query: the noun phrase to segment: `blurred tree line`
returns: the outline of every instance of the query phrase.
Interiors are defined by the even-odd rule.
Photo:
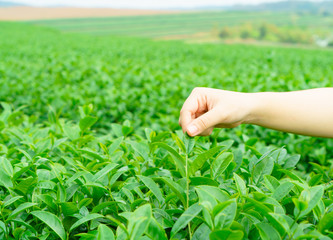
[[[311,44],[315,43],[314,37],[312,32],[308,30],[294,27],[280,27],[276,25],[269,23],[254,23],[248,22],[238,26],[227,27],[223,27],[219,32],[219,37],[222,39],[253,39],[263,41],[269,41],[286,43],[301,44]],[[330,46],[333,42],[329,44]]]

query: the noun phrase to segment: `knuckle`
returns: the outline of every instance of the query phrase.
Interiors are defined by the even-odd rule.
[[[208,128],[207,124],[207,120],[205,116],[202,116],[196,120],[198,120],[198,123],[202,129],[207,129]]]
[[[192,91],[192,93],[197,93],[201,91],[203,89],[200,87],[195,87]]]

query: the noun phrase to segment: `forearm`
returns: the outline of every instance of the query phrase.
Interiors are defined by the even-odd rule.
[[[333,138],[333,88],[322,88],[318,89],[315,89],[291,92],[277,93],[270,92],[260,93],[251,93],[251,97],[253,102],[253,107],[250,112],[250,114],[245,122],[277,130],[299,134],[312,136]]]

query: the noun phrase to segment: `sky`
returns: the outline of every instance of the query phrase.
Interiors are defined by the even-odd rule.
[[[66,6],[89,7],[101,7],[124,8],[141,8],[146,9],[181,8],[193,8],[205,6],[228,6],[238,4],[256,4],[266,2],[275,2],[278,0],[4,0],[10,2],[17,2],[35,6]]]

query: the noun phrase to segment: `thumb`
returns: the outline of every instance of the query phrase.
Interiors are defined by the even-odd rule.
[[[206,113],[195,119],[191,122],[187,128],[187,133],[191,136],[195,136],[200,134],[206,130],[213,127],[217,124],[218,124],[218,118],[216,110],[212,109],[213,110],[209,111]]]

